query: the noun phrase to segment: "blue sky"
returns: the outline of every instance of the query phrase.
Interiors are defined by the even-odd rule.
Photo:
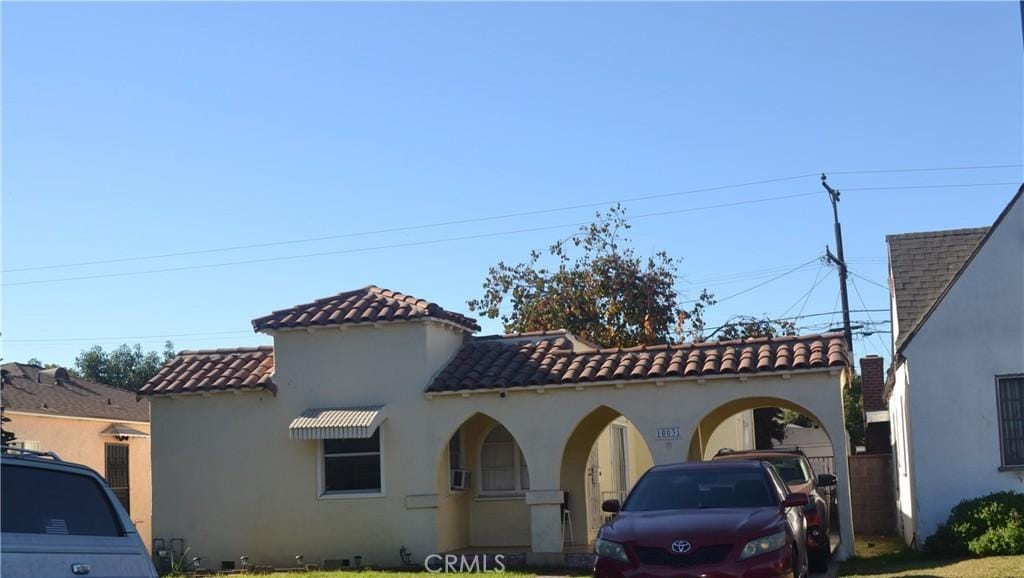
[[[278,308],[372,283],[424,297],[457,311],[478,294],[488,266],[500,259],[513,262],[561,237],[592,215],[593,208],[260,248],[30,271],[18,269],[337,235],[655,195],[797,175],[803,178],[626,203],[636,218],[631,234],[641,254],[664,249],[682,260],[680,291],[690,297],[706,286],[721,297],[750,288],[819,255],[833,242],[830,208],[814,174],[827,170],[841,191],[847,256],[867,308],[887,307],[885,284],[886,233],[989,225],[1016,189],[1023,173],[1019,167],[954,171],[835,174],[844,171],[1018,164],[1022,162],[1022,39],[1018,3],[573,4],[318,4],[96,3],[3,5],[3,359],[40,359],[69,365],[84,347],[134,342],[156,349],[168,335],[179,348],[229,347],[270,341],[252,333],[248,320]],[[834,310],[837,292],[834,272],[802,301],[821,269],[815,264],[715,306],[707,319],[712,326],[735,314],[790,315]],[[886,353],[887,333],[856,341],[856,353]],[[821,194],[691,212],[684,209],[812,192]],[[325,252],[332,255],[193,269],[179,268]],[[490,234],[494,236],[375,250],[367,248]],[[831,321],[826,315],[801,321],[812,332]]]

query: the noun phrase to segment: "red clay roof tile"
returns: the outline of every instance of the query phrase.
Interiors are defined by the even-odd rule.
[[[276,388],[271,379],[274,368],[274,355],[272,346],[247,348],[183,351],[162,367],[160,371],[139,390],[141,395],[190,393],[237,389],[265,389],[276,393]]]
[[[791,336],[705,343],[635,347],[627,349],[575,350],[571,341],[563,336],[531,341],[512,341],[497,339],[475,339],[467,342],[427,389],[431,392],[510,388],[554,384],[583,384],[607,381],[657,379],[674,376],[693,376],[787,371],[806,368],[837,367],[847,365],[847,354],[842,335],[835,333],[825,335]]]
[[[251,321],[256,331],[388,321],[407,321],[431,318],[449,322],[470,332],[478,331],[480,327],[473,318],[446,310],[431,302],[408,295],[374,286],[345,292],[308,303],[277,311]]]

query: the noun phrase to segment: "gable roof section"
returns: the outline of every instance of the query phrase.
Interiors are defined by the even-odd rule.
[[[983,227],[975,228],[890,235],[886,237],[889,255],[890,281],[895,294],[897,319],[899,334],[896,338],[896,349],[900,350],[907,339],[916,329],[953,279],[963,267],[989,229]]]
[[[251,321],[256,331],[339,325],[432,319],[449,322],[469,332],[474,332],[480,329],[475,319],[456,313],[448,311],[429,301],[371,285],[367,287],[316,300],[312,302],[277,311]]]
[[[158,373],[139,390],[140,395],[197,393],[230,390],[266,390],[276,393],[276,387],[272,381],[274,366],[274,353],[271,345],[247,348],[183,351],[163,366]]]
[[[1024,198],[1024,183],[1022,183],[1017,192],[1004,208],[991,227],[986,228],[983,236],[975,245],[965,260],[945,285],[912,329],[906,332],[901,328],[899,333],[907,335],[897,344],[896,353],[899,355],[929,318],[942,301],[945,296],[970,265],[978,253],[982,250],[994,231],[999,228],[1013,207]]]
[[[529,341],[511,340],[472,340],[466,343],[426,390],[431,393],[567,384],[585,385],[611,381],[646,380],[673,377],[694,377],[724,374],[749,374],[844,366],[849,362],[842,334],[832,333],[824,335],[815,335],[637,347],[625,349],[574,349],[572,342],[564,336]]]
[[[4,383],[2,391],[2,403],[5,410],[37,414],[47,416],[81,417],[103,419],[114,421],[150,422],[149,400],[138,400],[135,392],[85,380],[70,374],[62,368],[47,370],[34,365],[9,363],[2,366]]]

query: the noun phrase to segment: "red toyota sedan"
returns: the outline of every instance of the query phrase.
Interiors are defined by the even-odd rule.
[[[773,466],[762,461],[736,461],[732,462],[693,462],[653,467],[639,480],[623,505],[616,500],[607,500],[602,508],[617,515],[600,530],[595,546],[596,558],[594,578],[804,578],[807,573],[805,525],[802,509],[808,502],[807,494],[791,493]]]

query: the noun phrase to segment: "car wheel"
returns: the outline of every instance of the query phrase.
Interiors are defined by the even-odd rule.
[[[830,547],[827,543],[824,546],[812,549],[808,549],[808,564],[810,571],[818,573],[827,571],[829,565],[830,551]]]

